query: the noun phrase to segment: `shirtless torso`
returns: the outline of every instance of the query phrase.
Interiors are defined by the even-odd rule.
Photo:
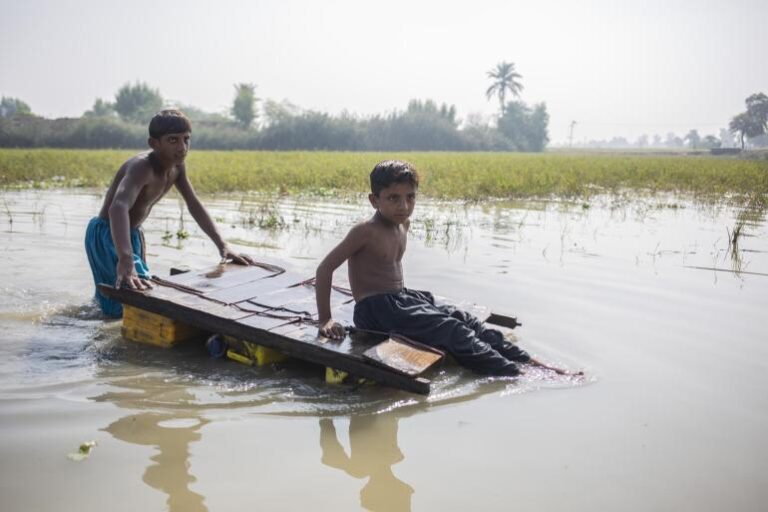
[[[378,215],[374,215],[371,219],[353,228],[359,230],[366,241],[362,248],[348,258],[348,274],[355,301],[359,302],[369,296],[384,293],[400,292],[404,286],[402,259],[407,243],[407,232],[411,222],[395,225],[383,219]]]
[[[143,183],[134,202],[129,209],[128,213],[131,229],[138,228],[149,215],[153,207],[170,189],[177,181],[180,175],[185,173],[184,163],[174,165],[167,170],[163,170],[160,164],[151,152],[145,152],[132,157],[123,164],[116,174],[106,194],[105,199],[99,214],[100,218],[109,219],[109,210],[112,205],[118,190],[128,174],[132,175],[129,181],[139,181]]]
[[[102,219],[109,219],[112,238],[118,259],[116,271],[117,277],[115,288],[124,284],[130,288],[144,289],[151,286],[148,282],[139,278],[134,269],[130,230],[139,227],[149,215],[154,206],[174,185],[186,204],[191,216],[214,243],[223,259],[232,259],[235,263],[249,264],[254,261],[247,256],[236,254],[221,236],[215,224],[197,196],[187,176],[184,162],[189,148],[191,132],[163,134],[159,139],[150,138],[151,152],[140,153],[126,161],[118,171],[109,188],[99,215]]]
[[[355,301],[359,302],[368,297],[379,294],[400,292],[404,287],[402,260],[407,244],[407,236],[410,225],[409,218],[413,211],[416,197],[416,186],[410,183],[395,183],[386,187],[377,195],[373,194],[368,196],[376,212],[370,219],[354,226],[347,235],[323,260],[318,267],[316,275],[316,297],[321,335],[340,338],[344,335],[343,327],[332,319],[330,305],[330,294],[333,273],[344,261],[348,261],[349,279]]]

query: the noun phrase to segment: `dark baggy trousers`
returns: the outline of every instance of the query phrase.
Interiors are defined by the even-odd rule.
[[[354,325],[361,329],[396,333],[446,351],[461,365],[479,373],[491,375],[515,375],[519,373],[515,363],[530,361],[529,355],[505,339],[500,331],[486,328],[483,323],[471,314],[449,305],[436,305],[432,293],[421,291],[404,289],[400,292],[375,295],[365,298],[354,306]]]

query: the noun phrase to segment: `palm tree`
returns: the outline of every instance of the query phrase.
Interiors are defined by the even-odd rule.
[[[501,62],[495,68],[487,72],[488,77],[494,80],[486,92],[487,99],[490,100],[494,95],[498,96],[500,104],[500,117],[503,117],[505,109],[505,101],[507,90],[515,97],[518,97],[523,88],[522,84],[517,80],[523,77],[515,71],[515,63]]]

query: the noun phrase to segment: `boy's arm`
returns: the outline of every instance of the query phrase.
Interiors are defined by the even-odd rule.
[[[322,261],[317,268],[315,282],[317,307],[319,322],[319,334],[334,339],[343,339],[346,334],[343,326],[332,319],[330,304],[330,297],[333,273],[342,263],[364,247],[367,242],[370,232],[365,224],[358,224],[351,229],[347,235]]]
[[[125,174],[119,184],[108,211],[111,233],[118,259],[116,270],[116,276],[115,288],[119,289],[124,285],[129,288],[142,290],[153,287],[148,282],[137,275],[135,270],[130,233],[130,211],[143,188],[151,176],[151,168],[135,164],[125,170]]]
[[[254,261],[248,256],[244,254],[237,254],[232,249],[222,238],[213,220],[197,196],[187,176],[185,167],[182,164],[175,186],[182,196],[192,217],[206,234],[211,239],[218,249],[220,254],[223,259],[232,259],[233,262],[245,265],[254,264]]]

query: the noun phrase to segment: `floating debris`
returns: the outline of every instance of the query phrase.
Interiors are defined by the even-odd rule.
[[[66,456],[71,460],[76,462],[80,462],[86,459],[90,456],[92,450],[97,444],[96,440],[92,440],[83,443],[79,445],[78,452],[70,453]]]

